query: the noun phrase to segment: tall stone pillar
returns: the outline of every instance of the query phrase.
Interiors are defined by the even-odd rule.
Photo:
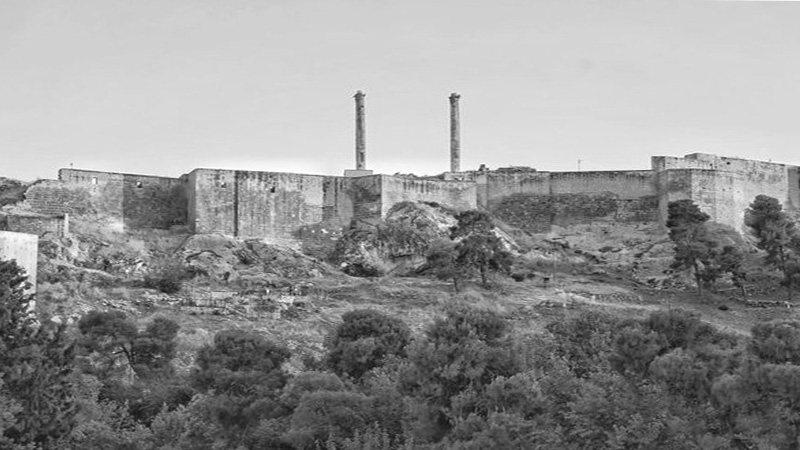
[[[459,103],[460,95],[456,93],[452,93],[449,98],[450,102],[450,172],[460,172],[460,124]]]
[[[366,170],[366,154],[365,131],[365,111],[364,102],[365,94],[360,90],[355,93],[356,131],[356,170]]]
[[[365,94],[360,90],[354,95],[355,101],[356,123],[355,131],[356,151],[356,169],[347,169],[343,172],[345,177],[358,177],[372,175],[372,171],[366,169],[366,143],[365,134],[366,130],[365,119],[365,108],[364,104]]]

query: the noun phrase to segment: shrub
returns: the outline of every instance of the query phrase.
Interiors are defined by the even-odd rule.
[[[385,315],[377,311],[371,310],[354,310],[343,315],[343,323],[336,328],[330,338],[328,345],[330,349],[327,361],[329,367],[338,374],[345,374],[357,379],[361,378],[368,371],[383,364],[386,357],[393,355],[404,356],[406,346],[410,340],[410,332],[406,324],[399,319]]]
[[[291,419],[291,429],[286,438],[298,449],[313,449],[316,443],[323,443],[330,439],[338,441],[353,437],[357,431],[366,428],[371,421],[372,416],[369,398],[363,394],[351,392],[340,392],[318,391],[304,395],[301,400]]]
[[[269,394],[284,386],[286,375],[280,366],[291,357],[290,351],[284,346],[270,341],[258,334],[239,330],[223,330],[215,335],[213,345],[201,348],[197,355],[196,363],[199,369],[193,375],[193,384],[201,391],[213,390],[219,393],[238,395]]]
[[[182,281],[192,277],[192,271],[184,265],[179,259],[173,258],[166,258],[155,261],[151,266],[149,272],[144,278],[144,283],[145,287],[155,289],[167,294],[173,294],[180,291]]]
[[[345,384],[334,374],[322,372],[309,371],[301,373],[292,378],[283,390],[280,400],[287,406],[291,408],[296,408],[299,404],[302,397],[309,393],[319,391],[345,391]]]

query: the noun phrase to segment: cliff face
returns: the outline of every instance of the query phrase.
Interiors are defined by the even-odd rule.
[[[436,204],[430,204],[415,202],[403,202],[395,205],[389,212],[384,220],[375,224],[359,225],[345,232],[338,241],[331,256],[332,260],[347,274],[358,276],[379,276],[391,273],[408,273],[420,267],[425,262],[425,253],[433,240],[450,236],[450,228],[456,224],[454,211]]]

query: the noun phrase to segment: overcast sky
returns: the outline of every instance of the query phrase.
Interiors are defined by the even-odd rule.
[[[448,94],[461,93],[462,169],[523,165],[545,170],[584,170],[648,169],[651,155],[682,155],[696,151],[800,165],[800,2],[453,0],[0,0],[0,176],[22,179],[55,178],[60,167],[177,176],[198,167],[336,174],[354,167],[354,91],[366,91],[367,167],[381,173],[436,174],[449,168]]]

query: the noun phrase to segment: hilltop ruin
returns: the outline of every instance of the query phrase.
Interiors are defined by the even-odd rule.
[[[192,234],[215,233],[244,238],[260,238],[268,242],[297,247],[334,238],[354,221],[373,222],[382,218],[396,204],[408,201],[432,202],[458,209],[483,208],[515,227],[531,232],[547,232],[551,227],[590,223],[663,223],[669,201],[691,198],[715,221],[742,231],[744,211],[758,193],[778,198],[787,210],[800,209],[800,175],[798,166],[695,153],[682,157],[654,156],[649,170],[608,171],[544,172],[524,167],[460,171],[459,94],[450,95],[450,172],[428,177],[376,174],[366,168],[364,93],[356,93],[356,168],[337,176],[259,171],[198,168],[176,178],[74,169],[60,169],[57,180],[35,181],[24,193],[24,200],[0,207],[0,230],[68,234],[69,217],[85,217],[115,231],[183,226]]]

